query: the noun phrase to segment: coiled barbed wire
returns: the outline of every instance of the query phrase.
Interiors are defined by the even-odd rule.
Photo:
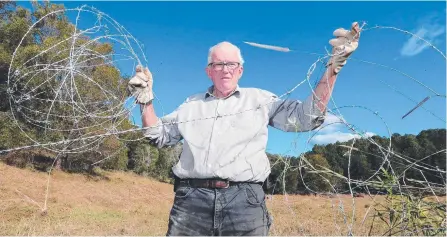
[[[147,64],[142,45],[121,25],[105,13],[84,5],[78,8],[67,9],[50,12],[34,23],[23,37],[13,54],[8,73],[8,92],[10,106],[14,120],[19,128],[33,144],[1,150],[0,154],[32,148],[41,147],[57,153],[81,153],[95,149],[106,138],[111,136],[128,141],[118,135],[141,132],[149,128],[120,129],[120,125],[129,118],[131,111],[139,105],[133,102],[127,109],[124,105],[133,99],[127,96],[125,82],[115,64],[124,61],[130,61],[133,67]],[[323,167],[314,167],[305,156],[301,156],[297,167],[286,164],[282,175],[283,179],[288,170],[301,169],[316,174],[331,186],[332,192],[340,198],[339,193],[325,174],[340,179],[349,184],[349,194],[353,195],[352,183],[359,187],[371,187],[377,184],[376,178],[383,167],[389,168],[394,177],[403,178],[407,170],[414,168],[446,176],[446,171],[422,162],[432,156],[447,151],[443,149],[419,160],[400,154],[392,149],[391,129],[377,111],[360,105],[328,107],[328,113],[341,120],[336,124],[342,124],[355,135],[351,146],[345,146],[348,158],[348,176],[343,175]],[[41,50],[24,62],[19,62],[22,42],[31,31],[35,25],[49,16],[71,11],[77,12],[73,33],[68,37]],[[381,160],[380,168],[369,177],[363,180],[355,180],[350,177],[351,157],[352,152],[365,152],[354,147],[356,139],[364,138],[378,149],[379,154],[374,154]],[[389,136],[388,145],[385,147],[379,144],[366,133],[344,119],[340,111],[348,108],[365,110],[380,119]],[[328,53],[320,56],[309,68],[304,79],[278,97],[285,100],[299,87],[307,84],[315,96],[310,79],[318,65],[332,56]],[[445,98],[446,96],[434,90],[415,78],[399,70],[376,63],[350,57],[349,61],[353,60],[390,69],[417,83],[433,94],[425,98],[438,97]],[[26,132],[23,122],[30,126],[39,128],[45,133],[57,132],[63,134],[63,139],[48,141],[48,136],[33,137]],[[377,26],[362,30],[363,34],[368,31],[379,29],[390,29],[419,38],[446,59],[445,54],[427,41],[407,31],[387,26]],[[406,180],[416,184],[421,184],[434,193],[445,190],[445,184],[430,183],[426,180]],[[79,30],[79,23],[82,19],[81,13],[87,13],[96,17],[95,25],[84,30]],[[243,41],[252,46],[288,53],[301,53],[298,50]],[[421,107],[441,121],[446,121],[423,106],[423,102],[418,102],[379,79],[383,83],[415,104],[414,109]],[[95,75],[95,70],[111,70],[120,83],[116,84],[107,84],[107,78],[102,75]],[[342,215],[348,234],[353,235],[354,215],[348,220],[346,211],[342,207],[338,210]],[[103,43],[110,43],[113,50],[119,48],[125,52],[115,54],[114,50],[105,53],[95,47]],[[394,171],[390,156],[398,158],[401,163],[406,165],[406,170],[398,172]],[[219,114],[220,117],[232,116],[254,110],[262,106],[266,106],[272,101],[267,101],[256,107],[228,114]],[[404,188],[422,189],[420,186],[398,183],[394,186],[402,194]],[[177,121],[169,125],[213,119],[217,116],[212,116],[186,121]],[[333,123],[322,126],[308,136],[308,144],[318,132]],[[319,193],[306,185],[302,172],[299,178],[310,192]],[[279,165],[279,160],[271,166]],[[335,106],[334,97],[330,99]],[[336,223],[337,230],[342,228]],[[144,139],[144,135],[136,139]],[[167,125],[161,124],[154,127]]]

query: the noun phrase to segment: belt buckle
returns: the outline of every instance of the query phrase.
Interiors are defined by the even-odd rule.
[[[228,181],[224,181],[226,182],[226,186],[223,188],[229,188],[230,184],[230,182]]]

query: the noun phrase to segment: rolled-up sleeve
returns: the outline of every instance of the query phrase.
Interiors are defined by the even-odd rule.
[[[298,100],[284,99],[280,99],[275,95],[272,96],[272,102],[270,107],[269,116],[269,125],[276,128],[286,132],[304,132],[313,130],[319,127],[324,122],[326,111],[321,112],[313,98],[312,94],[303,102]]]
[[[179,131],[177,125],[177,111],[172,112],[172,113],[160,118],[158,118],[156,126],[147,127],[144,131],[144,136],[149,140],[151,144],[156,146],[160,148],[177,144],[182,138],[182,136]]]

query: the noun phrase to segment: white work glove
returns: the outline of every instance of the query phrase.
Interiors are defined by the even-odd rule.
[[[135,97],[136,101],[140,104],[145,104],[149,102],[154,99],[152,88],[153,84],[153,80],[151,72],[146,68],[145,68],[143,73],[142,67],[139,64],[136,68],[136,74],[128,83],[128,91],[131,95]]]
[[[358,47],[358,42],[360,35],[360,31],[359,24],[355,21],[352,25],[351,30],[349,31],[343,28],[339,28],[335,30],[333,34],[336,38],[330,40],[329,43],[333,46],[332,53],[333,55],[327,64],[328,68],[330,66],[334,71],[335,74],[338,74],[344,65],[345,65],[348,58]]]

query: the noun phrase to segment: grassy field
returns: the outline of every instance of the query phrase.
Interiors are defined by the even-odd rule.
[[[172,186],[130,173],[119,172],[107,173],[107,179],[92,178],[81,174],[71,174],[58,171],[52,173],[47,199],[46,194],[48,178],[46,173],[12,167],[0,162],[0,235],[165,235],[169,211],[173,200]],[[371,219],[368,211],[372,201],[370,197],[356,198],[345,196],[331,198],[327,197],[288,195],[268,196],[267,202],[274,219],[270,235],[346,235],[349,227],[352,222],[352,207],[355,206],[355,217],[352,227],[354,235],[366,235],[369,230]],[[383,230],[379,227],[375,227],[372,234],[380,234]],[[366,222],[362,224],[363,219],[367,213]],[[342,214],[346,213],[346,221]]]

